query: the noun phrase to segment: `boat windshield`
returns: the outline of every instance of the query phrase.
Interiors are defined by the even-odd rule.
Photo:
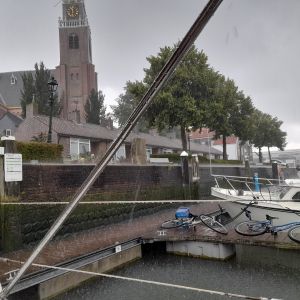
[[[279,199],[282,199],[290,189],[292,187],[282,187],[282,189],[279,195]]]

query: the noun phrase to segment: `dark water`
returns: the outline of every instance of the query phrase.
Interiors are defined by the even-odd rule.
[[[113,273],[116,275],[183,285],[199,288],[239,294],[250,296],[298,300],[300,299],[300,272],[296,272],[289,269],[281,268],[264,268],[244,267],[237,265],[234,259],[226,262],[203,260],[195,258],[185,257],[163,254],[154,257],[148,254],[141,260],[137,261]],[[142,283],[138,283],[117,279],[98,278],[89,281],[80,287],[55,298],[57,300],[77,300],[81,299],[98,300],[156,300],[209,299],[230,299],[226,296],[212,295],[205,293],[185,290]]]

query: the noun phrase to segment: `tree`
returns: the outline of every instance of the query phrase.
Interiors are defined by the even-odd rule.
[[[200,52],[193,46],[177,68],[168,82],[155,98],[152,104],[148,109],[146,116],[150,126],[154,126],[160,131],[164,129],[168,129],[178,127],[180,128],[182,144],[183,149],[187,151],[187,144],[186,133],[189,127],[199,128],[202,122],[203,116],[202,104],[206,99],[205,75],[208,70],[207,56],[202,51]],[[159,72],[166,63],[172,53],[176,49],[176,45],[173,47],[167,47],[161,48],[157,56],[151,56],[146,59],[150,65],[149,69],[144,69],[145,75],[143,82],[145,87],[149,87],[155,79]]]
[[[277,147],[278,149],[283,151],[285,146],[286,146],[286,132],[282,131],[280,128],[283,123],[282,121],[278,120],[277,116],[271,119],[270,126],[268,129],[268,136],[267,143],[269,159],[270,163],[272,161],[270,150],[271,147]]]
[[[122,94],[116,99],[117,105],[113,105],[111,106],[113,113],[113,117],[120,127],[124,125],[142,97],[146,91],[146,86],[142,82],[136,81],[135,82],[127,81],[124,89],[125,93]],[[146,132],[148,131],[148,123],[143,116],[138,122],[134,129],[135,131]]]
[[[36,92],[34,80],[33,75],[31,72],[26,72],[28,73],[23,73],[22,77],[23,85],[23,89],[21,92],[21,99],[22,117],[25,118],[26,116],[26,105],[31,103],[34,97]]]
[[[39,114],[48,115],[50,114],[49,96],[48,87],[48,82],[51,76],[50,72],[44,65],[42,61],[38,66],[37,62],[34,67],[35,69],[34,78],[32,73],[24,73],[22,77],[23,83],[23,89],[21,92],[21,100],[22,114],[25,118],[26,114],[26,105],[31,103],[33,98],[35,99],[35,103],[37,103],[38,111]],[[59,105],[57,94],[55,94],[53,104],[53,116],[59,115],[61,108],[60,103]]]
[[[100,125],[106,127],[107,127],[108,117],[107,119],[106,112],[106,106],[104,105],[104,101],[105,97],[101,91],[97,92],[93,88],[90,93],[89,97],[86,102],[85,107],[86,118],[86,122],[89,123]]]
[[[236,108],[236,110],[232,117],[232,122],[235,136],[238,136],[239,138],[240,156],[242,152],[241,148],[247,141],[251,141],[255,133],[255,126],[254,128],[255,121],[253,117],[254,108],[250,97],[246,97],[242,91],[239,91],[237,97],[238,102]],[[241,156],[239,160],[242,160]]]
[[[224,75],[218,75],[217,84],[215,89],[213,89],[212,94],[211,100],[207,104],[208,108],[206,116],[206,124],[210,129],[215,131],[215,138],[222,138],[223,144],[223,159],[227,161],[227,156],[226,137],[234,134],[235,130],[234,122],[236,118],[236,114],[238,109],[238,89],[233,80],[229,79],[225,79]]]
[[[269,156],[270,162],[271,160],[270,147],[276,147],[281,150],[283,150],[286,144],[286,132],[281,131],[280,126],[282,125],[282,121],[278,120],[275,116],[275,118],[268,114],[262,112],[256,109],[254,113],[254,117],[256,121],[255,124],[255,134],[252,141],[254,145],[259,151],[259,162],[262,162],[262,147],[268,147]]]

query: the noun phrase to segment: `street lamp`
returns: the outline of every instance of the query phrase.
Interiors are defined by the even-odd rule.
[[[190,181],[189,171],[188,158],[189,155],[188,154],[186,151],[182,151],[182,152],[180,155],[182,163],[182,170],[183,182],[183,186],[185,197],[185,199],[191,199]],[[188,194],[190,195],[186,195],[186,186],[188,186]]]
[[[188,136],[187,134],[188,140],[188,146],[189,154],[191,152],[191,148],[190,150],[191,146],[190,144],[191,142],[191,132],[193,127],[191,126],[190,125],[187,129]]]
[[[55,80],[53,76],[52,76],[50,80],[48,82],[48,90],[50,95],[49,98],[50,111],[49,120],[49,128],[48,132],[47,143],[51,143],[52,141],[52,119],[53,109],[54,95],[57,89],[58,85],[57,81]]]

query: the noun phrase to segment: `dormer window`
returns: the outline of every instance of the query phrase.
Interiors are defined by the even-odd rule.
[[[13,75],[15,74],[12,74],[10,80],[11,85],[15,85],[17,80],[17,78]]]
[[[78,34],[77,36],[74,32],[73,34],[69,35],[69,49],[78,49],[79,47],[79,41]]]

